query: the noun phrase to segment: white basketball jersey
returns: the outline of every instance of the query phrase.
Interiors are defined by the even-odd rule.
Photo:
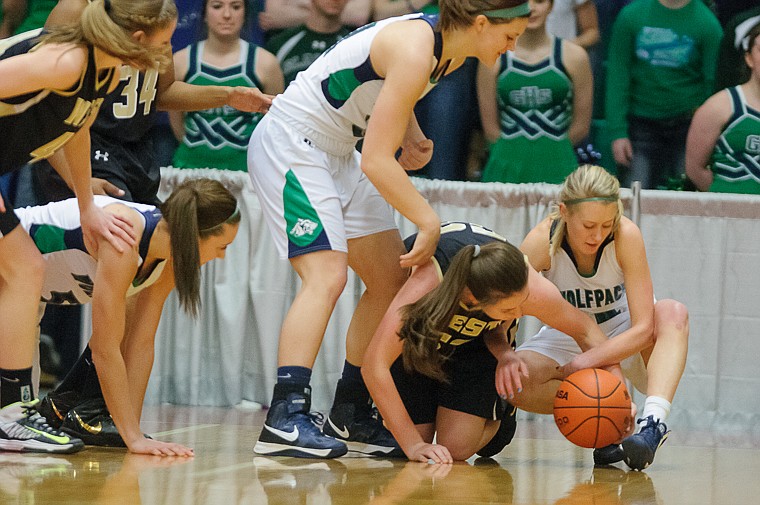
[[[24,229],[29,233],[46,261],[46,268],[41,302],[60,305],[81,304],[89,303],[92,299],[97,264],[97,260],[88,254],[84,245],[77,200],[73,198],[41,206],[21,208],[15,211]],[[114,203],[125,205],[140,212],[144,220],[144,232],[139,244],[140,255],[138,265],[142,264],[152,235],[156,225],[161,218],[161,212],[154,206],[129,202],[97,194],[94,198],[95,204],[102,208]],[[127,296],[138,292],[156,281],[163,270],[166,261],[161,261],[152,271],[148,278],[129,287]]]
[[[586,276],[579,273],[573,260],[563,246],[552,256],[550,269],[543,272],[544,276],[558,287],[564,298],[570,303],[581,310],[593,316],[605,334],[609,336],[616,334],[615,329],[630,319],[623,273],[616,256],[614,239],[604,243],[598,255],[594,275]]]
[[[411,19],[422,19],[433,27],[438,18],[419,14],[411,14],[371,23],[354,31],[328,49],[293,81],[284,92],[275,98],[269,113],[283,120],[308,137],[321,149],[334,155],[345,155],[351,152],[359,139],[363,138],[369,118],[384,81],[374,70],[370,58],[370,46],[379,31],[390,24]],[[436,39],[435,52],[431,61],[431,70],[436,67],[441,54],[442,44],[439,32],[435,32]],[[423,95],[433,88],[437,81],[432,78]]]

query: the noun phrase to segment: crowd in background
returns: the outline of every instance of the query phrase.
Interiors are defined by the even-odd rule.
[[[414,109],[423,132],[436,144],[430,164],[411,175],[448,180],[521,183],[532,182],[559,183],[582,162],[598,163],[620,178],[623,187],[639,180],[644,188],[760,193],[760,40],[760,7],[738,0],[531,0],[531,20],[515,51],[502,56],[495,68],[486,68],[473,59],[444,79]],[[272,95],[279,94],[304,69],[342,36],[371,21],[417,12],[436,13],[436,0],[177,0],[179,19],[172,40],[175,80],[198,85],[250,86]],[[185,168],[212,168],[245,171],[247,142],[261,115],[225,106],[207,110],[150,114],[151,165]],[[57,1],[6,0],[2,4],[0,39],[42,26]],[[34,180],[28,169],[1,178],[2,192],[17,208],[57,198],[41,190],[52,187],[48,180]],[[66,370],[76,355],[65,357],[60,368]],[[78,327],[69,331],[78,338]]]

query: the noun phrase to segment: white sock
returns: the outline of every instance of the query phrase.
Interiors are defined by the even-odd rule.
[[[645,401],[643,411],[639,418],[642,422],[639,423],[640,426],[646,423],[646,419],[651,415],[654,419],[656,421],[664,422],[671,410],[671,404],[672,403],[661,397],[655,396],[648,396]]]

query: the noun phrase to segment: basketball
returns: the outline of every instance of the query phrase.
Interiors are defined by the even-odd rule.
[[[561,433],[571,442],[581,447],[592,448],[604,447],[620,440],[632,424],[631,407],[631,398],[624,383],[616,376],[602,369],[584,369],[571,374],[561,383],[554,400],[554,416],[555,422]]]

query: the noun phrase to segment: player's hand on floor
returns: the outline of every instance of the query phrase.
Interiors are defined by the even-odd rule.
[[[194,457],[194,453],[193,449],[176,443],[163,442],[142,437],[128,445],[128,449],[131,453],[142,454],[146,454],[158,456],[171,456]]]
[[[437,444],[430,444],[422,442],[412,447],[409,454],[407,454],[410,460],[415,461],[426,462],[431,461],[438,464],[453,464],[453,459],[449,451],[445,446]]]

